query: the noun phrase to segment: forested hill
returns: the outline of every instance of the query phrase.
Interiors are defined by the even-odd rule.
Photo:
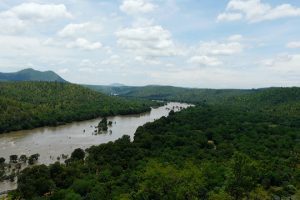
[[[33,128],[48,125],[56,125],[77,120],[83,120],[101,116],[123,114],[141,113],[150,110],[150,105],[157,104],[157,103],[150,101],[144,101],[131,99],[130,101],[119,97],[111,97],[74,84],[54,82],[0,82],[0,133],[16,130]]]
[[[266,88],[262,89],[252,90],[252,93],[250,93],[242,95],[238,95],[231,98],[228,98],[227,101],[231,101],[231,103],[241,103],[249,105],[255,105],[262,104],[266,106],[269,105],[277,105],[289,103],[299,103],[300,101],[300,88],[298,87],[291,87],[287,88],[281,87],[282,88],[276,87],[272,88]]]
[[[133,143],[127,135],[116,141],[92,147],[86,150],[86,157],[84,151],[80,149],[75,150],[65,165],[58,163],[48,166],[37,166],[23,170],[18,179],[18,189],[10,194],[16,199],[79,199],[88,199],[157,200],[246,200],[275,200],[283,199],[298,200],[300,196],[300,121],[292,125],[288,123],[300,117],[300,109],[296,108],[299,89],[277,89],[265,90],[246,99],[239,99],[240,105],[229,105],[217,104],[213,105],[201,104],[178,113],[171,112],[169,117],[163,117],[155,122],[147,124],[137,129]],[[280,110],[275,109],[279,105],[288,105],[295,110],[293,114],[287,115]],[[252,108],[257,102],[261,103]]]
[[[29,68],[17,72],[11,73],[0,73],[0,81],[39,81],[58,82],[67,82],[53,71],[48,71],[42,72]]]
[[[151,85],[138,87],[132,86],[119,86],[87,85],[82,86],[111,95],[115,95],[127,97],[131,97],[151,99],[160,100],[174,101],[178,101],[194,103],[204,102],[205,101],[214,102],[225,99],[227,98],[244,94],[250,94],[256,91],[254,90],[227,89],[208,89],[188,88],[168,86]]]
[[[167,86],[148,86],[140,87],[122,86],[118,87],[110,86],[98,86],[86,85],[85,87],[108,94],[110,94],[127,97],[132,97],[150,99],[187,102],[194,103],[221,104],[230,104],[257,105],[262,103],[266,105],[270,105],[290,102],[292,101],[297,103],[300,99],[300,88],[295,87],[291,88],[274,88],[252,89],[208,89],[186,88]]]

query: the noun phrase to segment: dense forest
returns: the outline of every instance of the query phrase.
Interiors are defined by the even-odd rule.
[[[201,101],[196,106],[177,113],[171,111],[169,117],[164,117],[152,123],[145,124],[136,131],[134,141],[131,143],[129,136],[125,136],[114,142],[91,147],[85,150],[79,149],[75,150],[65,164],[56,163],[49,166],[41,165],[28,168],[22,171],[18,180],[18,189],[10,194],[14,199],[47,199],[54,200],[58,199],[87,200],[95,199],[150,200],[194,200],[198,199],[217,200],[243,200],[300,199],[300,111],[299,106],[300,88],[273,88],[260,90],[254,94],[243,94],[230,100],[226,99],[220,103],[212,104]]]
[[[108,96],[74,84],[54,82],[0,82],[0,133],[16,130],[27,129],[49,125],[57,125],[77,120],[84,120],[94,118],[99,116],[118,115],[138,113],[149,111],[151,106],[159,105],[159,103],[148,100],[138,100],[132,99],[128,100],[123,98]]]

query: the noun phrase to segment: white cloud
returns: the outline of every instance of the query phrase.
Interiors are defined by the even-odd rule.
[[[236,42],[243,40],[243,36],[239,34],[234,34],[236,35],[232,35],[229,37],[228,38],[229,41]]]
[[[156,65],[161,65],[162,63],[159,59],[155,58],[152,58],[140,56],[137,56],[133,59],[138,62],[140,63],[138,64],[147,65],[153,65],[151,66]]]
[[[0,12],[0,33],[9,34],[18,33],[23,31],[30,25],[34,23],[39,23],[53,20],[63,18],[71,18],[72,16],[66,9],[65,5],[61,4],[48,4],[28,3],[24,3],[19,5],[18,5],[9,9],[5,11]]]
[[[231,55],[236,54],[242,52],[244,47],[241,43],[237,42],[220,43],[218,42],[213,41],[211,42],[205,42],[201,43],[198,49],[198,52],[205,55]]]
[[[275,7],[272,7],[270,4],[264,3],[260,0],[230,0],[228,4],[225,12],[218,15],[217,20],[220,21],[228,21],[239,20],[243,18],[252,23],[257,22],[268,20],[273,20],[281,18],[290,17],[300,16],[300,8],[295,7],[289,4],[282,4]]]
[[[45,39],[42,43],[43,45],[48,46],[62,46],[62,43],[59,41],[53,38],[49,38]]]
[[[63,4],[46,4],[28,3],[24,3],[20,5],[15,7],[10,10],[12,12],[18,16],[18,18],[26,20],[35,20],[43,22],[44,21],[52,20],[62,18],[72,18],[72,14],[68,12],[66,6]]]
[[[126,13],[126,14],[133,15],[141,13],[147,13],[152,12],[155,8],[156,6],[148,1],[146,0],[124,0],[120,7],[120,10]]]
[[[46,69],[51,69],[55,70],[55,68],[59,66],[57,64],[65,59],[68,55],[68,51],[65,50],[65,48],[61,48],[54,46],[49,46],[43,45],[43,39],[35,37],[10,35],[0,35],[0,51],[1,59],[0,65],[5,66],[6,68],[10,67],[14,67],[18,70],[27,63],[33,63],[34,67],[38,67]],[[56,65],[54,68],[49,68],[52,63]],[[64,65],[59,67],[64,68]]]
[[[242,14],[238,13],[222,13],[218,15],[217,20],[218,21],[234,21],[239,20],[243,18]]]
[[[98,62],[97,62],[94,60],[86,59],[84,59],[79,62],[79,66],[78,71],[80,72],[95,73],[97,70],[98,72]]]
[[[84,38],[79,38],[74,41],[67,44],[67,48],[79,48],[85,50],[93,50],[100,49],[102,46],[103,45],[99,42],[91,42]]]
[[[28,21],[36,21],[41,22],[62,18],[72,18],[72,14],[68,12],[66,6],[63,4],[48,4],[28,3],[24,3],[19,5],[18,5],[8,10],[1,13],[0,14],[2,16],[9,16],[13,17],[13,16],[21,20]]]
[[[259,66],[261,71],[264,71],[265,76],[268,77],[266,80],[273,80],[274,84],[274,85],[281,86],[298,86],[300,83],[299,79],[300,73],[300,69],[299,65],[300,61],[300,54],[298,53],[294,54],[282,53],[266,59],[261,60],[258,64],[257,66]]]
[[[7,16],[3,15],[0,13],[0,33],[5,34],[10,34],[19,33],[26,29],[27,26],[25,22],[15,17],[11,16]]]
[[[84,23],[75,24],[73,23],[69,24],[62,29],[62,30],[58,32],[58,35],[61,37],[73,37],[84,36],[90,33],[96,33],[101,31],[102,29],[101,25],[96,23],[88,22]]]
[[[8,36],[0,36],[0,51],[2,56],[6,51],[8,53],[13,51],[15,54],[15,51],[22,51],[30,49],[32,51],[27,51],[26,53],[32,52],[36,50],[37,48],[41,46],[41,43],[39,39],[30,37],[9,36]]]
[[[79,66],[84,67],[91,67],[91,68],[96,66],[96,63],[95,62],[90,60],[91,59],[84,59],[80,61]]]
[[[102,29],[100,25],[92,22],[87,22],[85,23],[80,23],[76,24],[72,23],[67,25],[61,30],[56,34],[61,37],[49,38],[45,40],[44,39],[43,45],[50,46],[62,47],[73,48],[77,48],[85,50],[94,50],[99,49],[103,47],[102,43],[98,42],[91,42],[91,38],[93,38],[93,33],[94,33],[98,34],[101,30]]]
[[[220,68],[209,67],[205,68],[178,69],[173,71],[156,71],[150,73],[151,78],[159,84],[172,85],[176,85],[181,86],[183,85],[189,87],[194,86],[204,88],[243,88],[264,87],[266,84],[266,77],[262,74],[251,73],[242,71],[236,71],[226,68]],[[180,76],[177,75],[180,74]],[[271,82],[271,80],[268,81]]]
[[[59,69],[58,72],[60,74],[65,74],[69,72],[69,69],[65,68],[61,68],[63,69]]]
[[[204,42],[200,43],[197,47],[193,48],[191,52],[190,53],[190,58],[186,61],[189,63],[200,66],[209,66],[214,67],[222,65],[224,65],[223,60],[224,62],[225,57],[235,56],[240,53],[244,50],[244,45],[241,43],[236,41],[241,40],[242,40],[242,36],[240,35],[234,35],[227,38],[227,41],[223,42],[212,41],[208,42]]]
[[[115,65],[120,66],[124,65],[125,61],[122,59],[121,59],[119,55],[114,55],[116,54],[112,55],[106,59],[102,61],[101,62],[102,65]]]
[[[300,61],[300,54],[280,54],[282,55],[278,55],[273,58],[269,59],[266,59],[261,62],[262,66],[274,73],[276,73],[280,75],[281,76],[291,75],[294,76],[299,76],[300,74],[300,69],[299,65]]]
[[[171,33],[167,30],[160,26],[154,25],[146,26],[126,28],[120,30],[115,33],[118,39],[118,45],[123,48],[136,53],[137,55],[154,57],[169,56],[178,55],[178,50],[172,39]]]
[[[300,41],[293,41],[295,42],[290,42],[285,46],[288,48],[300,48]]]
[[[84,72],[91,73],[95,71],[94,69],[87,67],[81,67],[77,70],[80,72]]]
[[[217,66],[222,64],[222,63],[218,58],[206,56],[195,56],[191,58],[190,58],[189,62],[193,64],[196,64],[202,66]]]

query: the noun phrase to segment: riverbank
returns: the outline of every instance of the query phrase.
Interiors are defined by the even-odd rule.
[[[150,110],[152,106],[161,105],[161,104],[150,100],[130,99],[106,95],[83,87],[79,85],[67,83],[47,82],[10,82],[6,83],[0,82],[0,134],[20,130],[28,130],[39,127],[50,126],[56,126],[72,122],[93,119],[100,116],[125,115],[142,113]]]
[[[70,154],[74,149],[79,148],[85,149],[95,145],[97,145],[114,141],[120,138],[124,135],[129,135],[132,139],[137,128],[148,122],[152,122],[155,120],[168,115],[171,110],[177,111],[191,106],[190,104],[178,103],[167,103],[169,104],[156,108],[152,108],[150,112],[135,115],[117,116],[108,117],[107,120],[112,121],[112,125],[105,134],[94,135],[95,128],[101,120],[103,118],[98,118],[80,122],[76,122],[56,127],[46,127],[30,130],[18,131],[0,135],[0,157],[4,157],[8,160],[10,155],[21,155],[23,154],[28,156],[36,153],[40,153],[39,164],[50,164],[58,161],[65,162],[62,158],[62,154]],[[5,186],[0,184],[0,191],[2,191],[4,187],[8,190],[14,185],[6,181]]]

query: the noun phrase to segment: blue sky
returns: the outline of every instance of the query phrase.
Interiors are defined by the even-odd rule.
[[[32,0],[0,0],[0,72],[11,72],[30,67],[39,70],[53,70],[66,79],[75,83],[98,84],[122,83],[129,85],[140,85],[155,84],[207,88],[253,88],[275,86],[300,86],[300,1],[295,0],[136,0]]]

